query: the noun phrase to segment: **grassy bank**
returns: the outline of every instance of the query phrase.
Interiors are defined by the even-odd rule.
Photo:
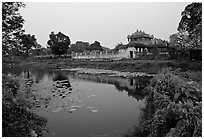
[[[126,59],[118,61],[100,61],[80,60],[74,60],[63,58],[65,59],[48,59],[44,60],[30,59],[26,61],[20,61],[22,62],[15,64],[23,67],[27,67],[47,69],[58,69],[75,68],[79,67],[84,68],[88,68],[103,69],[119,71],[132,72],[143,72],[153,74],[159,73],[160,72],[162,68],[171,67],[172,69],[176,69],[180,68],[181,71],[202,71],[202,62],[188,61],[181,61],[161,60],[134,60]]]
[[[32,136],[37,137],[35,136],[40,136],[43,134],[41,133],[45,131],[45,126],[47,122],[46,119],[42,118],[35,114],[31,112],[30,113],[30,108],[36,103],[33,101],[31,101],[34,96],[29,89],[30,88],[25,88],[24,92],[19,90],[20,85],[18,80],[10,76],[2,75],[2,136],[5,137],[23,137]],[[27,81],[27,83],[31,81]]]

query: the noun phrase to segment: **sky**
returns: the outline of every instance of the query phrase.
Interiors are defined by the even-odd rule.
[[[138,29],[155,36],[157,38],[168,40],[170,35],[177,32],[177,28],[181,18],[181,13],[184,9],[190,2],[142,2],[99,2],[95,3],[91,2],[76,2],[78,3],[70,2],[25,2],[26,7],[19,10],[21,14],[25,20],[24,27],[25,31],[30,34],[35,35],[38,43],[45,47],[49,39],[49,35],[53,30],[56,34],[60,31],[66,35],[70,38],[72,44],[78,41],[83,41],[91,43],[95,41],[100,41],[101,45],[106,47],[113,48],[119,43],[128,44],[127,35],[134,33]]]

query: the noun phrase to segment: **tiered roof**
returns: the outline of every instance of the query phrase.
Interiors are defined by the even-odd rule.
[[[144,37],[153,39],[155,37],[152,35],[148,34],[143,31],[139,30],[136,31],[136,32],[132,34],[127,36],[128,39],[135,38],[139,38]]]

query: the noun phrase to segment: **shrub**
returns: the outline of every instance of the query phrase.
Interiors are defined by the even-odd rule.
[[[43,118],[38,116],[38,115],[33,113],[28,110],[31,104],[31,102],[30,102],[25,99],[25,94],[26,96],[27,92],[24,93],[18,90],[20,86],[18,80],[17,81],[14,77],[3,75],[2,76],[2,136],[5,137],[14,137],[19,136],[17,137],[36,136],[41,136],[42,132],[46,131],[45,130],[45,126],[47,122],[47,120]]]
[[[190,82],[185,78],[177,71],[173,71],[169,68],[163,70],[152,79],[150,84],[147,89],[149,95],[148,95],[146,100],[147,104],[145,110],[144,108],[144,115],[140,126],[135,128],[134,133],[131,134],[134,136],[181,136],[185,137],[196,136],[202,136],[202,92],[200,84],[192,81]],[[151,114],[151,116],[145,115],[146,114]]]

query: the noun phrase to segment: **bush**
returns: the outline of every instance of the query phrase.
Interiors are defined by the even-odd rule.
[[[163,70],[152,79],[150,84],[147,89],[148,92],[146,109],[144,109],[145,113],[151,114],[151,116],[144,115],[139,127],[136,127],[133,133],[131,133],[131,136],[152,136],[156,137],[165,136],[180,136],[185,137],[198,136],[202,136],[202,90],[200,84],[193,81],[188,81],[186,78],[182,77],[178,71],[173,71],[168,68]]]
[[[44,131],[46,130],[45,127],[47,120],[33,113],[28,110],[32,104],[28,101],[25,99],[25,95],[29,92],[25,92],[25,94],[23,92],[19,91],[19,86],[20,88],[19,82],[15,78],[10,76],[2,75],[2,136],[5,137],[14,137],[19,136],[17,137],[36,136],[41,136]]]

